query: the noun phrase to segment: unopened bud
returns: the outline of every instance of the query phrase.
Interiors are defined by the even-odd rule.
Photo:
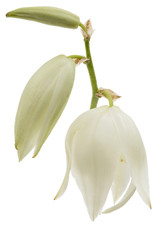
[[[29,20],[38,22],[50,25],[52,25],[66,28],[70,28],[74,29],[78,28],[78,27],[80,23],[80,18],[74,14],[65,10],[53,7],[28,7],[24,8],[20,8],[10,12],[6,14],[7,17],[11,17]]]

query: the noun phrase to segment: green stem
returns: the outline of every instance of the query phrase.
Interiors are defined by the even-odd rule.
[[[88,35],[86,27],[84,26],[85,25],[80,22],[79,26],[81,27],[84,32]]]
[[[80,55],[71,55],[69,56],[68,57],[68,58],[77,59],[82,59],[87,57]]]
[[[112,107],[113,105],[113,100],[111,95],[106,91],[103,91],[101,92],[103,96],[107,98],[109,102],[109,107]]]
[[[87,67],[89,74],[91,82],[92,90],[92,97],[91,102],[90,109],[95,108],[97,107],[98,99],[96,95],[96,94],[98,90],[97,82],[95,73],[93,64],[90,50],[90,44],[89,39],[85,38],[84,41],[85,42],[86,56],[89,60],[90,61],[86,64],[87,66]]]
[[[86,56],[88,60],[89,58],[89,60],[86,65],[87,65],[87,68],[89,73],[92,89],[92,97],[91,102],[90,109],[95,108],[97,107],[98,99],[96,95],[96,94],[98,90],[97,82],[95,73],[93,64],[90,50],[90,36],[88,34],[86,27],[81,22],[79,25],[81,28],[86,34],[86,36],[84,36],[85,47],[86,51]]]

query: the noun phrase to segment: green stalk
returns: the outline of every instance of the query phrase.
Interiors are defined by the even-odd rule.
[[[82,30],[85,34],[83,34],[84,38],[85,47],[86,53],[86,57],[89,61],[86,63],[90,78],[92,89],[92,97],[91,102],[90,109],[96,108],[97,106],[98,100],[98,96],[97,98],[96,94],[98,91],[98,89],[96,77],[93,64],[91,55],[90,46],[90,37],[87,30],[86,26],[84,25],[80,22],[79,26],[80,26]],[[85,35],[86,33],[86,37]]]
[[[108,92],[104,90],[104,91],[101,92],[102,95],[108,99],[109,103],[109,107],[112,107],[113,105],[113,101],[112,97]]]
[[[82,59],[87,57],[80,55],[71,55],[69,56],[68,57],[68,58],[77,59]]]
[[[84,26],[85,25],[80,22],[79,25],[86,34],[88,35],[86,27]]]
[[[86,56],[89,60],[87,64],[86,63],[89,74],[92,88],[92,97],[91,102],[90,109],[96,108],[97,107],[98,99],[96,95],[96,94],[98,90],[97,82],[95,73],[93,64],[90,50],[90,40],[87,38],[85,38],[84,41],[85,42]]]

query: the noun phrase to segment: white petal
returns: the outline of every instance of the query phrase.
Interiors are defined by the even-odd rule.
[[[54,198],[54,200],[55,200],[61,196],[62,196],[66,189],[68,184],[70,171],[71,169],[72,160],[71,157],[71,153],[72,145],[74,140],[74,136],[75,136],[77,131],[79,131],[81,125],[83,125],[83,121],[75,121],[77,122],[73,122],[73,123],[69,129],[66,136],[65,146],[66,150],[67,162],[67,166],[65,175],[62,183],[60,188],[58,192]]]
[[[62,183],[60,188],[54,199],[54,200],[60,197],[61,196],[62,196],[66,189],[68,185],[70,171],[71,169],[71,165],[72,161],[71,156],[71,150],[70,148],[72,144],[75,132],[74,131],[72,132],[70,131],[68,135],[66,137],[66,149],[67,165],[66,172]]]
[[[36,156],[37,155],[46,139],[49,135],[62,113],[65,106],[66,105],[71,92],[74,80],[75,74],[75,64],[73,60],[69,58],[65,57],[63,61],[63,65],[62,63],[60,71],[58,71],[56,83],[54,89],[46,115],[40,132],[37,140],[36,147],[34,152],[34,156]]]
[[[130,176],[128,168],[128,165],[123,155],[122,155],[117,166],[117,167],[114,180],[112,184],[112,193],[114,202],[115,204],[122,195],[126,189],[128,184],[129,184]]]
[[[69,152],[67,150],[66,156],[67,154],[67,167],[65,175],[63,181],[59,190],[54,198],[54,200],[58,199],[59,197],[63,195],[68,185],[70,171],[71,169],[71,160]]]
[[[18,120],[17,122],[16,120],[16,125],[17,129],[15,133],[16,142],[16,146],[20,155],[21,152],[21,156],[20,159],[24,158],[28,153],[35,145],[39,133],[39,129],[40,129],[47,111],[47,107],[45,106],[49,105],[49,103],[52,94],[51,89],[53,89],[54,85],[55,84],[48,86],[47,85],[45,91],[41,92],[39,88],[35,93],[35,100],[33,100],[33,96],[32,96],[27,100],[23,102],[22,100],[22,109],[18,108],[20,109],[20,114]],[[26,88],[25,93],[29,92]],[[31,103],[30,101],[32,98],[33,102]],[[29,93],[28,96],[29,98]],[[19,110],[18,113],[19,115]]]
[[[120,157],[120,149],[112,119],[110,116],[110,109],[106,107],[101,108],[95,109],[87,112],[87,118],[84,125],[76,135],[74,141],[72,151],[72,173],[75,178],[78,185],[81,191],[88,210],[90,216],[93,221],[100,212],[105,202],[114,177],[115,172],[117,163]],[[82,120],[85,115],[81,115],[81,120]]]
[[[126,162],[128,163],[130,173],[135,186],[141,197],[144,201],[144,202],[150,206],[151,206],[149,196],[149,191],[148,174],[147,161],[145,149],[139,132],[136,126],[131,118],[119,109],[115,107],[114,108],[114,113],[113,111],[114,120],[118,127],[117,130],[121,139],[122,147]]]
[[[126,193],[125,194],[118,204],[114,205],[113,207],[109,208],[102,212],[104,214],[109,213],[118,209],[125,205],[127,202],[133,195],[136,189],[136,188],[133,183],[134,182],[131,182]]]

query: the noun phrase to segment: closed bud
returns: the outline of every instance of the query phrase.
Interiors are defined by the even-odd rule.
[[[36,156],[58,120],[68,100],[73,85],[75,74],[75,64],[73,60],[63,55],[59,55],[46,63],[35,73],[29,81],[24,90],[21,97],[16,117],[15,126],[15,146],[18,151],[19,160],[22,160],[35,146],[34,156]]]
[[[80,21],[79,17],[72,13],[68,11],[61,9],[53,7],[28,7],[24,8],[20,8],[10,12],[5,16],[10,17],[11,17],[24,19],[38,22],[50,25],[52,25],[66,28],[70,28],[75,29],[79,27]]]

